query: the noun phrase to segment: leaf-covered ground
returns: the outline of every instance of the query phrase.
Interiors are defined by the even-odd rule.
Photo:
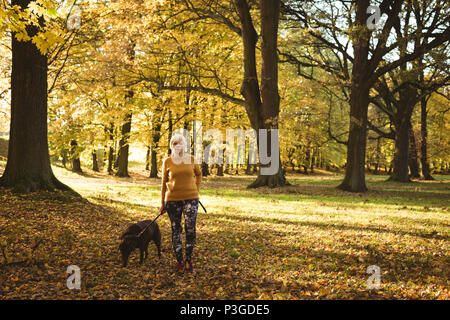
[[[371,191],[365,194],[351,194],[334,189],[342,176],[287,176],[292,186],[279,189],[246,190],[247,186],[255,177],[209,177],[204,179],[200,197],[208,212],[199,211],[197,226],[197,244],[194,252],[195,274],[175,274],[168,216],[164,215],[158,220],[163,236],[162,258],[158,260],[155,246],[151,243],[148,260],[139,266],[137,250],[132,256],[127,268],[121,268],[118,248],[120,235],[129,223],[156,217],[160,201],[160,179],[149,179],[137,172],[128,179],[109,177],[103,174],[77,175],[55,167],[56,175],[84,196],[84,201],[77,201],[62,193],[36,193],[28,195],[16,195],[0,187],[0,299],[333,299],[449,299],[449,226],[450,178],[439,176],[439,181],[404,184],[385,182],[386,176],[368,176],[368,185]],[[81,290],[69,290],[66,285],[68,265],[78,265],[81,270]],[[381,287],[377,290],[368,290],[366,282],[370,275],[366,271],[369,265],[378,265],[381,272]]]

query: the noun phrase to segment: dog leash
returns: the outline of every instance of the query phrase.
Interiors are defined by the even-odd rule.
[[[158,215],[157,216],[153,221],[144,228],[143,229],[137,236],[138,237],[139,237],[154,223],[160,216],[166,212],[165,207],[164,208],[163,212]]]
[[[207,212],[207,211],[201,202],[199,200],[199,203],[202,207],[205,212],[206,214]]]
[[[157,215],[154,220],[143,229],[137,236],[138,237],[140,237],[154,222],[162,215],[167,211],[164,205],[164,209],[163,212]],[[202,207],[205,212],[206,214],[207,212],[207,211],[201,202],[199,200],[199,203]]]

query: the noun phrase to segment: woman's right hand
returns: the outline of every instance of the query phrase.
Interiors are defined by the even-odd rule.
[[[161,205],[159,212],[159,214],[161,214],[166,211],[166,209],[164,205]]]

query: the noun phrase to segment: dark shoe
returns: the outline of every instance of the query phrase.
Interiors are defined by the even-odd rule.
[[[176,267],[176,271],[178,272],[182,272],[183,271],[183,267],[184,267],[183,263],[177,263]]]
[[[192,273],[193,271],[193,266],[191,261],[190,260],[186,260],[185,263],[185,272]]]

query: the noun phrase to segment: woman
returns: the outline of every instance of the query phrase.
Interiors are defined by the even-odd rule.
[[[167,210],[171,223],[173,247],[177,261],[176,269],[178,272],[182,271],[184,266],[186,272],[193,272],[192,258],[192,254],[196,236],[196,221],[199,199],[199,193],[202,176],[199,165],[194,163],[194,157],[189,154],[185,154],[186,142],[184,136],[177,134],[172,136],[170,142],[171,156],[164,159],[162,169],[161,206],[160,213]],[[181,218],[183,212],[185,220],[186,246],[186,258],[183,265],[182,234]]]

